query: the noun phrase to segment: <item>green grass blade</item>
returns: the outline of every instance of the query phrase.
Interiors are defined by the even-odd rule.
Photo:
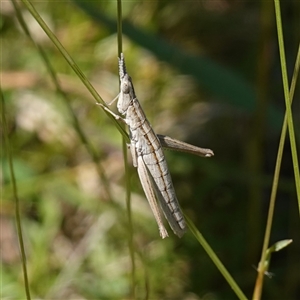
[[[128,245],[130,257],[131,265],[131,297],[135,300],[136,280],[135,253],[135,249],[133,239],[133,225],[132,221],[131,198],[131,192],[130,173],[130,169],[128,163],[127,148],[127,144],[125,139],[123,137],[122,144],[123,154],[125,174],[126,194],[126,205],[128,221]],[[118,0],[117,5],[117,25],[118,47],[118,55],[120,58],[123,51],[122,40],[123,31],[122,33],[122,1]]]
[[[215,265],[231,287],[239,299],[243,299],[243,300],[247,299],[246,297],[237,284],[225,267],[219,259],[213,250],[209,245],[202,235],[190,219],[185,215],[186,221],[188,226],[192,233],[204,249]]]
[[[292,113],[291,108],[291,102],[290,98],[288,80],[286,62],[284,44],[284,40],[283,36],[282,27],[280,7],[280,0],[274,0],[275,6],[276,20],[278,35],[278,41],[279,45],[280,57],[282,71],[283,83],[285,103],[286,107],[287,119],[291,148],[293,164],[297,196],[298,201],[299,213],[300,215],[300,184],[299,165],[298,161],[296,144]]]
[[[276,196],[278,187],[279,177],[285,140],[288,123],[288,108],[285,114],[284,121],[281,133],[279,145],[276,162],[275,170],[273,179],[271,195],[266,228],[263,247],[260,261],[258,269],[258,275],[257,277],[253,295],[253,299],[260,299],[262,291],[264,276],[264,268],[263,268],[266,257],[267,249],[269,244],[271,231],[274,212],[275,206]],[[299,72],[300,64],[300,45],[299,43],[297,56],[289,94],[289,98],[288,100],[290,104],[286,106],[290,107],[292,103]],[[282,44],[281,47],[283,47],[283,43],[282,30],[278,31],[278,35],[282,37],[278,39],[280,40]],[[280,9],[276,8],[276,19],[280,17]],[[297,176],[295,173],[296,185],[297,191],[299,191],[299,186],[297,189],[297,185],[299,185],[299,179],[297,183]],[[277,27],[281,27],[281,21],[277,21],[278,23]],[[299,193],[298,195],[298,204],[299,202]],[[296,172],[295,167],[294,170]],[[287,78],[286,83],[287,85]],[[299,177],[299,170],[298,175]]]
[[[1,96],[2,116],[2,125],[4,138],[4,142],[6,154],[8,158],[9,166],[11,181],[12,181],[13,195],[15,202],[15,213],[17,229],[20,249],[22,262],[23,274],[25,289],[26,296],[27,300],[31,299],[30,293],[28,276],[26,258],[25,248],[24,243],[22,231],[21,217],[20,210],[20,203],[18,195],[17,185],[14,172],[13,161],[9,142],[7,133],[8,133],[7,129],[6,114],[4,97],[1,89],[0,91]]]

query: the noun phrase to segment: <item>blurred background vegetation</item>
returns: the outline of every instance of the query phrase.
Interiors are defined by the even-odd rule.
[[[273,1],[236,1],[216,0],[188,1],[171,0],[167,1],[123,1],[123,45],[128,71],[133,79],[136,93],[153,127],[158,132],[199,146],[214,149],[215,156],[208,160],[181,153],[165,152],[178,198],[185,213],[191,218],[247,296],[251,297],[257,273],[255,269],[260,258],[281,127],[285,110],[274,13]],[[132,293],[131,265],[128,247],[128,224],[125,200],[124,167],[120,133],[99,107],[64,59],[25,8],[21,6],[23,16],[35,41],[42,46],[55,70],[67,99],[56,91],[37,49],[22,31],[10,1],[2,1],[1,6],[1,84],[6,104],[9,136],[18,186],[31,292],[34,299],[128,299]],[[189,232],[180,240],[170,232],[169,239],[162,240],[134,169],[129,161],[131,171],[133,234],[136,274],[136,299],[236,299],[232,290],[198,243]],[[105,101],[109,102],[118,94],[116,1],[76,1],[66,2],[34,2],[35,7]],[[285,147],[271,239],[271,243],[287,238],[294,239],[289,247],[273,255],[270,270],[275,275],[265,279],[263,299],[300,299],[300,259],[299,216],[289,143],[288,138]],[[2,266],[1,299],[25,299],[24,288],[15,223],[14,204],[6,157],[2,151],[1,242],[1,262]],[[300,1],[281,1],[283,26],[289,75],[293,72],[300,35]],[[78,135],[70,108],[78,120],[80,127],[99,156],[99,163],[95,164],[88,150]],[[293,107],[296,135],[299,142],[300,108],[298,87]]]

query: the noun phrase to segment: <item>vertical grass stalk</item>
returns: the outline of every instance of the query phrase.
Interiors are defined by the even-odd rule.
[[[15,213],[17,229],[21,256],[22,263],[23,275],[25,287],[25,291],[27,300],[31,299],[30,293],[28,276],[25,249],[22,231],[21,216],[20,211],[20,207],[16,181],[14,172],[13,163],[8,137],[8,132],[7,128],[6,115],[4,96],[1,89],[0,91],[1,96],[2,116],[2,120],[4,140],[5,147],[6,153],[8,160],[11,179],[12,183],[13,191],[13,195],[15,202]]]
[[[126,187],[126,204],[128,219],[128,245],[130,257],[131,265],[131,297],[135,300],[136,275],[135,277],[135,256],[133,238],[133,226],[132,222],[131,201],[131,195],[130,176],[130,172],[128,164],[127,153],[127,145],[126,141],[123,136],[122,140],[122,144],[124,164],[125,173]],[[122,0],[117,0],[117,26],[118,48],[118,57],[121,57],[121,53],[123,52],[122,45]]]
[[[299,194],[300,192],[299,167],[297,157],[295,138],[293,127],[293,123],[291,111],[291,106],[299,72],[300,62],[300,43],[299,45],[290,91],[286,92],[288,89],[288,84],[286,67],[282,29],[280,9],[280,1],[274,0],[275,4],[275,10],[279,45],[283,79],[284,91],[286,106],[286,111],[283,124],[277,156],[275,170],[273,179],[271,195],[266,228],[262,253],[258,269],[258,275],[257,277],[253,295],[253,299],[260,299],[261,297],[264,277],[264,268],[266,256],[266,252],[268,248],[270,237],[275,205],[276,196],[278,185],[280,171],[285,139],[286,136],[287,126],[289,126],[290,139],[292,151],[295,178],[299,210],[300,213],[300,198]]]
[[[286,62],[285,54],[284,43],[282,28],[281,16],[280,7],[280,0],[274,0],[275,6],[276,22],[277,26],[278,38],[280,57],[282,73],[283,80],[284,94],[286,109],[288,128],[291,147],[293,165],[295,180],[296,190],[298,202],[299,212],[300,215],[300,182],[299,167],[297,155],[297,151],[295,137],[291,107],[291,102],[289,92],[288,80]]]

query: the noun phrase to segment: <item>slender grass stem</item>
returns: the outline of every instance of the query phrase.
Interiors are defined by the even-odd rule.
[[[294,130],[293,119],[291,108],[291,103],[289,89],[287,71],[286,60],[285,56],[284,41],[282,27],[280,5],[280,0],[274,0],[275,6],[276,21],[277,27],[279,48],[281,65],[282,72],[285,103],[286,107],[287,121],[288,126],[289,136],[291,147],[293,165],[295,180],[297,197],[298,201],[299,213],[300,215],[300,181],[299,166],[297,154],[297,150]]]
[[[277,191],[278,187],[279,177],[281,166],[285,137],[286,139],[287,123],[287,114],[286,112],[284,119],[283,127],[282,128],[278,150],[277,155],[276,163],[273,180],[272,187],[271,195],[266,228],[262,253],[258,269],[258,274],[253,295],[253,299],[260,299],[262,290],[264,275],[264,267],[263,269],[267,249],[269,244],[270,237],[273,218],[276,198]],[[294,94],[300,66],[300,44],[299,44],[296,62],[294,72],[292,79],[290,91],[290,98],[292,103]]]
[[[239,299],[243,299],[243,300],[247,299],[247,298],[241,290],[235,281],[222,263],[217,256],[213,250],[207,242],[203,236],[195,226],[191,220],[185,215],[186,221],[188,226],[192,233],[204,249],[210,258],[224,277],[235,293]]]
[[[267,222],[264,240],[260,262],[258,268],[258,275],[257,277],[253,295],[253,299],[261,299],[262,290],[264,277],[264,264],[266,257],[266,253],[269,244],[274,211],[280,171],[285,140],[288,123],[288,117],[294,94],[297,80],[299,72],[300,62],[300,44],[299,44],[297,56],[293,75],[290,89],[289,93],[289,97],[287,106],[287,110],[285,114],[278,150],[275,169],[272,186]],[[279,4],[275,2],[276,16],[278,31],[278,36],[280,43],[280,47],[283,48],[283,39],[281,25],[280,9]],[[286,77],[284,85],[287,84],[285,61],[282,66],[283,78]],[[294,169],[296,182],[296,186],[300,184],[299,179],[297,184],[297,175],[299,178],[299,172],[298,168]],[[284,56],[284,47],[279,54]],[[285,76],[283,70],[285,67]],[[299,193],[298,195],[298,204],[299,202]],[[285,60],[285,58],[281,58],[281,60]],[[280,19],[278,22],[278,18]],[[296,174],[298,171],[298,175]]]
[[[4,141],[6,153],[8,158],[10,174],[12,183],[13,191],[13,195],[15,202],[15,213],[17,229],[22,262],[23,274],[25,287],[25,291],[27,300],[31,299],[29,284],[27,268],[26,256],[23,236],[22,229],[20,209],[20,203],[18,195],[17,184],[14,172],[13,161],[9,142],[7,133],[7,129],[6,114],[4,98],[2,90],[0,90],[1,98],[2,114],[2,118],[4,137]]]
[[[132,222],[131,201],[131,194],[130,175],[130,171],[128,163],[127,154],[127,145],[126,141],[123,136],[122,143],[123,155],[125,172],[126,186],[126,204],[128,219],[128,245],[130,257],[131,265],[131,297],[135,300],[136,279],[135,270],[135,252],[133,238],[133,226]],[[117,0],[117,25],[118,47],[118,57],[121,57],[121,53],[123,52],[122,41],[122,0]]]

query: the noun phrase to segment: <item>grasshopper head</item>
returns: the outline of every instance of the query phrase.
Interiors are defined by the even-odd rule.
[[[134,88],[130,77],[126,72],[123,77],[121,79],[120,89],[120,93],[117,105],[118,110],[121,114],[125,114],[128,108],[131,104],[133,99],[137,96],[135,96]]]

